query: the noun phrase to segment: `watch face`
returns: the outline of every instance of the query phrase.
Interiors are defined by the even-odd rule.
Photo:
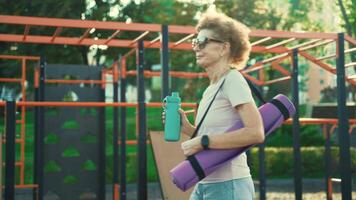
[[[209,139],[207,135],[204,135],[201,140],[201,143],[204,149],[207,149],[209,145]]]

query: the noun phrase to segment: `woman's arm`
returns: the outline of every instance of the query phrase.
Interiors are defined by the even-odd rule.
[[[208,148],[215,149],[225,149],[241,147],[253,144],[264,143],[264,129],[262,119],[260,114],[257,108],[254,103],[246,103],[236,106],[235,108],[239,114],[244,125],[244,127],[240,129],[230,132],[224,134],[214,135],[209,135],[210,144]]]
[[[264,140],[264,131],[262,119],[260,114],[255,104],[251,102],[239,105],[235,107],[236,110],[239,114],[244,125],[244,127],[240,129],[222,134],[214,135],[209,135],[209,148],[214,149],[229,149],[234,148],[241,147],[253,144],[262,143]],[[202,150],[203,148],[201,145],[201,135],[192,139],[182,143],[182,148],[186,156],[194,154]]]

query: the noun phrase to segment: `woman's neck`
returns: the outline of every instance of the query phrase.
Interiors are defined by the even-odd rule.
[[[229,70],[230,72],[230,67],[228,63],[221,63],[219,64],[205,68],[206,71],[208,75],[210,82],[210,84],[213,84],[220,80],[220,78],[224,76]]]

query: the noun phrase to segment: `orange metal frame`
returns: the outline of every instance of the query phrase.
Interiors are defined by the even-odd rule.
[[[20,168],[20,183],[15,187],[18,188],[28,188],[37,187],[36,185],[30,184],[25,184],[24,178],[25,176],[25,140],[26,136],[25,132],[26,116],[26,107],[22,106],[24,107],[21,107],[21,116],[20,120],[16,120],[16,123],[21,125],[20,128],[20,138],[16,139],[16,143],[21,145],[20,146],[20,160],[15,163],[15,166]],[[21,85],[22,102],[26,102],[26,65],[27,61],[39,61],[39,57],[29,56],[18,56],[0,55],[0,59],[13,60],[17,60],[21,61],[21,78],[0,78],[0,82],[9,82],[22,84]]]
[[[78,83],[101,84],[104,88],[106,83],[113,83],[105,80],[105,74],[113,74],[113,82],[117,82],[119,78],[119,73],[117,67],[120,62],[122,77],[136,75],[136,71],[128,71],[126,65],[126,59],[130,56],[136,53],[137,43],[138,39],[144,39],[144,48],[161,48],[160,35],[161,29],[161,25],[155,24],[108,22],[104,22],[88,20],[80,20],[18,16],[0,15],[0,24],[15,25],[23,29],[23,34],[10,34],[4,33],[0,34],[0,42],[36,43],[41,44],[74,45],[105,45],[111,47],[121,47],[132,48],[119,61],[115,61],[109,69],[102,71],[102,80],[46,80],[47,83],[80,84]],[[336,73],[335,67],[329,65],[322,61],[335,57],[337,55],[329,55],[316,58],[308,53],[309,50],[336,42],[337,34],[333,33],[302,33],[282,31],[262,30],[251,30],[250,37],[252,40],[252,52],[266,54],[273,56],[261,61],[257,62],[247,69],[241,71],[245,76],[257,85],[267,85],[291,79],[290,71],[280,66],[281,62],[287,59],[291,59],[291,53],[293,49],[299,49],[299,54],[308,60],[328,71],[334,74]],[[117,107],[121,106],[132,107],[137,107],[137,103],[110,103],[88,102],[25,102],[26,61],[29,60],[39,60],[39,57],[23,56],[0,56],[0,59],[17,59],[22,60],[22,78],[0,78],[0,82],[17,82],[22,84],[23,101],[16,104],[21,107],[21,120],[17,121],[22,124],[21,133],[21,137],[17,142],[21,143],[21,163],[24,163],[24,159],[25,135],[24,131],[25,117],[25,107],[30,106],[97,106],[101,107],[108,106],[112,106]],[[187,41],[197,34],[193,26],[184,26],[168,25],[169,34],[178,34],[183,36],[177,41],[169,42],[169,48],[179,50],[191,50],[191,44]],[[207,77],[206,73],[194,73],[174,71],[170,71],[170,77],[188,78]],[[55,28],[53,35],[35,35],[31,34],[31,27],[44,27]],[[268,66],[280,72],[284,76],[271,80],[265,80],[264,71]],[[318,124],[323,123],[336,124],[338,120],[324,119],[300,119],[301,124]],[[90,38],[90,30],[99,30],[112,31],[112,34],[106,38]],[[74,37],[61,36],[61,32],[65,29],[75,29],[82,29],[82,34]],[[119,39],[119,33],[124,31],[137,32],[141,34],[137,37],[132,39]],[[15,164],[21,167],[21,184],[16,187],[36,187],[36,185],[24,185],[24,164]],[[349,75],[344,79],[351,84],[356,85],[356,75]],[[145,77],[160,76],[160,72],[144,71]],[[345,34],[345,41],[356,46],[356,40]],[[38,70],[35,70],[35,87],[38,87],[38,79],[39,75]],[[147,106],[151,107],[161,107],[162,103],[148,103]],[[183,103],[182,106],[195,108],[196,104]],[[154,40],[145,40],[149,34],[156,36]],[[256,72],[260,74],[259,78],[255,78],[251,73]],[[349,53],[355,51],[355,49],[346,49],[344,53]],[[355,66],[355,62],[344,65],[350,67]],[[135,144],[135,141],[128,141],[128,144]],[[351,120],[350,123],[355,125],[355,120]],[[4,102],[0,102],[0,106],[4,106]],[[291,42],[298,43],[290,46]],[[290,120],[285,123],[292,123]]]
[[[155,24],[131,23],[128,24],[119,22],[106,22],[87,20],[81,20],[16,16],[0,15],[0,24],[18,25],[24,29],[23,34],[0,34],[0,41],[10,42],[76,45],[106,45],[112,47],[123,47],[134,48],[121,58],[124,78],[126,74],[126,58],[134,53],[137,46],[136,41],[143,38],[145,48],[160,48],[161,44],[160,40],[161,24]],[[286,58],[290,58],[292,49],[299,49],[299,54],[308,60],[328,71],[334,74],[336,73],[335,68],[322,61],[336,56],[325,56],[319,59],[307,53],[308,50],[335,42],[337,38],[337,34],[333,33],[304,33],[283,31],[265,30],[252,30],[250,34],[251,39],[256,41],[252,43],[252,52],[261,53],[277,54],[278,55],[256,63],[248,69],[242,71],[244,75],[257,85],[266,85],[290,79],[289,72],[278,64]],[[191,39],[196,32],[193,26],[186,26],[170,25],[168,28],[170,34],[179,34],[184,36],[177,41],[169,42],[169,48],[181,50],[191,50],[191,45],[187,40]],[[264,71],[265,68],[270,66],[271,62],[272,68],[280,72],[283,76],[273,80],[264,80],[264,77],[257,79],[247,74],[256,71]],[[44,35],[35,35],[31,34],[31,27],[54,27],[55,29],[52,35],[42,36]],[[76,37],[68,37],[59,35],[65,29],[74,29],[72,28],[83,29],[83,34]],[[93,29],[98,30],[112,31],[112,34],[106,38],[91,38],[89,34]],[[124,31],[128,31],[140,33],[138,37],[131,39],[118,39],[119,34]],[[344,78],[351,84],[356,85],[356,75],[350,75]],[[356,46],[356,40],[345,34],[345,41]],[[152,40],[144,40],[146,36],[151,35],[157,36]],[[355,63],[351,63],[344,65],[352,67],[356,65]],[[277,41],[272,44],[264,45],[262,44],[273,41]],[[356,51],[353,49],[347,49],[345,53]],[[298,41],[297,45],[286,45]],[[118,80],[117,71],[113,79]],[[187,75],[187,79],[195,76]],[[148,73],[146,71],[147,76],[153,76]],[[117,65],[115,61],[112,66]],[[186,76],[182,73],[180,77]]]

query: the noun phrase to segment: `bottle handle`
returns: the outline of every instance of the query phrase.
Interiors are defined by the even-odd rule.
[[[165,110],[167,99],[167,97],[165,97],[162,102],[162,106],[163,110]]]

